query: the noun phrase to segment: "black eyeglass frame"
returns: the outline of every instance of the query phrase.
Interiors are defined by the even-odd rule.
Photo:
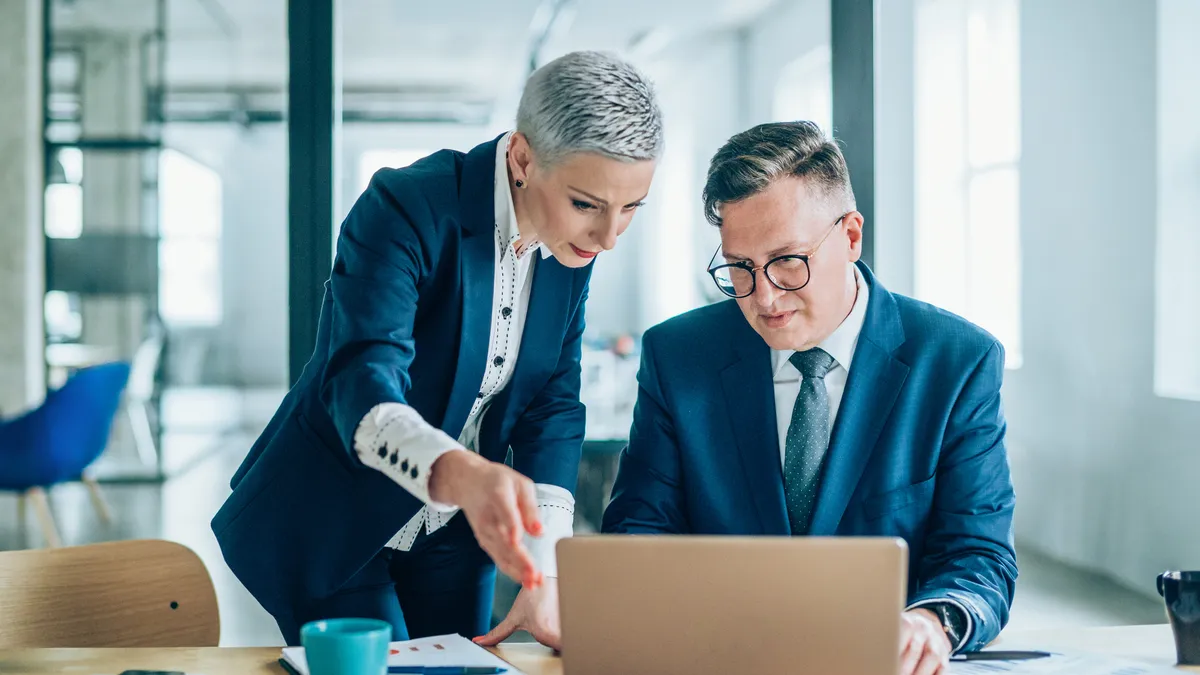
[[[849,211],[838,217],[827,230],[820,240],[808,252],[779,256],[770,260],[761,267],[756,267],[745,261],[712,266],[721,249],[719,245],[709,262],[708,271],[718,289],[729,297],[740,299],[751,296],[756,291],[757,283],[757,272],[761,270],[769,282],[779,290],[788,291],[797,291],[806,287],[811,280],[811,268],[809,264],[809,259],[816,254],[820,247],[852,211]],[[804,284],[796,287],[788,287],[780,284],[771,276],[769,269],[772,264],[786,260],[799,260],[804,263],[806,272]],[[723,286],[717,278],[717,274],[721,269],[735,268],[747,271],[751,274],[752,283],[748,292],[740,295],[732,293]]]

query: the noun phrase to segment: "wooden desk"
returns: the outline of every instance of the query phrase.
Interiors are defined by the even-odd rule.
[[[1062,629],[1047,631],[1004,633],[993,648],[1006,649],[1044,649],[1054,651],[1085,652],[1123,658],[1151,665],[1170,667],[1175,665],[1176,655],[1173,635],[1168,624],[1077,629]],[[1180,671],[1200,673],[1200,666],[1178,667]]]
[[[285,675],[285,671],[276,663],[280,649],[271,648],[138,649],[66,649],[0,650],[0,673],[7,675],[116,675],[127,669],[176,670],[205,675]],[[1168,666],[1174,665],[1174,644],[1168,625],[1112,627],[1005,634],[996,647],[1090,652],[1125,658],[1149,664]],[[497,653],[528,675],[562,675],[561,663],[545,647],[529,644],[514,644],[498,649]],[[1200,673],[1200,666],[1181,670]]]
[[[116,675],[129,669],[183,671],[191,675],[286,675],[286,671],[277,663],[280,647],[262,648],[180,648],[158,649],[34,649],[0,650],[0,675]],[[494,651],[528,675],[562,675],[561,662],[547,649],[537,644],[515,644]]]

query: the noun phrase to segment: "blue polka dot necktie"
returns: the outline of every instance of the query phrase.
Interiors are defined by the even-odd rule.
[[[815,504],[822,463],[829,443],[830,404],[824,378],[836,364],[835,358],[818,347],[806,351],[794,353],[789,359],[802,375],[800,390],[795,403],[785,442],[784,475],[784,487],[789,524],[793,535],[803,535],[808,533]]]

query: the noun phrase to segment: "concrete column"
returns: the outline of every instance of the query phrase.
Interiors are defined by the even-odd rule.
[[[0,411],[10,413],[38,402],[44,393],[43,340],[44,251],[41,220],[43,179],[42,137],[42,0],[6,0],[0,3],[0,159],[0,246]]]
[[[145,93],[140,74],[142,56],[138,34],[104,34],[89,38],[83,45],[82,124],[84,137],[139,137],[143,135]],[[83,229],[84,233],[113,232],[151,232],[156,222],[148,216],[142,185],[143,163],[151,160],[148,152],[107,152],[85,151],[83,169]],[[129,358],[142,339],[146,305],[142,298],[119,296],[115,297],[86,297],[82,304],[84,343],[113,348],[120,358]]]

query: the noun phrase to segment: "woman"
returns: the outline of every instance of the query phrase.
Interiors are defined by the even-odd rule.
[[[311,620],[348,616],[381,618],[391,622],[395,639],[451,633],[480,637],[489,627],[496,567],[523,585],[508,618],[480,642],[493,645],[521,628],[551,647],[559,646],[554,542],[571,533],[574,488],[584,432],[584,409],[579,400],[581,341],[590,264],[599,252],[611,250],[647,194],[662,146],[662,117],[652,86],[636,69],[613,56],[580,51],[555,60],[531,75],[520,102],[516,130],[466,153],[439,151],[407,168],[380,170],[345,220],[326,291],[313,358],[232,480],[233,493],[211,523],[230,568],[277,621],[288,644],[298,644],[300,626]]]

